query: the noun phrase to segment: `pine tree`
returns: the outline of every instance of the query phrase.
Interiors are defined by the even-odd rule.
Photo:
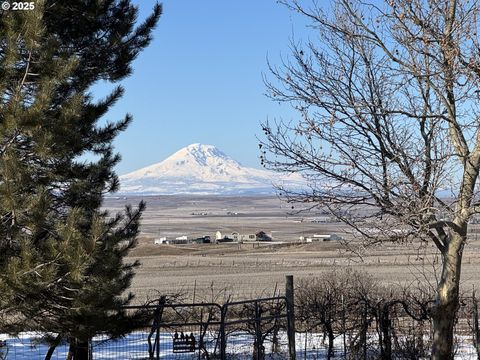
[[[114,153],[112,142],[116,135],[127,127],[131,120],[129,115],[120,121],[101,126],[98,122],[121,96],[124,90],[119,86],[104,100],[95,102],[89,92],[90,87],[98,81],[117,82],[130,74],[132,61],[151,40],[151,33],[161,13],[160,4],[155,6],[151,15],[136,27],[137,9],[127,0],[73,0],[65,2],[50,1],[36,1],[34,11],[0,11],[0,325],[0,330],[12,332],[30,329],[52,332],[58,334],[52,345],[63,339],[70,340],[73,359],[86,358],[79,349],[96,333],[105,332],[118,337],[132,324],[131,319],[121,310],[121,306],[130,302],[132,296],[124,294],[130,283],[136,263],[127,263],[124,258],[135,244],[143,203],[134,211],[131,207],[113,217],[100,209],[104,195],[118,189],[118,180],[113,168],[120,158]]]

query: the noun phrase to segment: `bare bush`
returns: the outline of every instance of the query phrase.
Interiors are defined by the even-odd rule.
[[[327,360],[336,356],[335,338],[343,336],[343,356],[354,359],[366,358],[373,354],[383,360],[388,360],[400,356],[407,359],[417,359],[428,354],[428,346],[432,343],[423,338],[430,327],[431,318],[430,313],[432,304],[433,294],[422,288],[387,288],[381,285],[370,276],[356,271],[341,271],[323,274],[323,276],[299,281],[296,291],[296,301],[297,327],[302,332],[322,332],[327,340]]]

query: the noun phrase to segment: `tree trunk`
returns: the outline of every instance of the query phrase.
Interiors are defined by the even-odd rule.
[[[380,340],[381,352],[381,360],[392,360],[392,344],[391,333],[390,328],[391,330],[391,322],[389,314],[389,306],[386,304],[382,305],[379,305],[380,309],[379,310],[379,322],[380,332],[379,336],[381,341]]]
[[[62,339],[62,335],[60,334],[59,333],[53,342],[50,346],[44,360],[50,360],[57,346],[58,346]]]
[[[334,333],[332,325],[330,321],[327,321],[325,324],[325,329],[327,333],[328,339],[328,343],[327,360],[329,360],[335,356],[334,351]]]
[[[89,341],[82,341],[78,340],[76,346],[76,352],[75,350],[74,360],[89,360]]]
[[[70,340],[69,350],[67,354],[66,360],[73,360],[74,350],[73,340],[74,339]]]
[[[418,358],[426,357],[427,351],[425,347],[424,338],[424,324],[421,320],[418,324],[417,322],[416,330],[417,328],[416,340],[415,345],[417,357]]]
[[[432,313],[433,323],[433,339],[431,360],[453,360],[453,334],[455,321],[459,303],[459,286],[461,271],[461,262],[465,235],[452,232],[448,246],[442,254],[443,260],[443,266],[441,278],[437,288],[436,303]],[[466,224],[464,228],[466,235]]]
[[[67,356],[67,360],[88,360],[90,359],[89,352],[89,341],[84,341],[77,339],[72,339],[70,343],[69,351]]]
[[[367,345],[368,325],[368,306],[366,302],[365,301],[363,313],[363,317],[362,321],[363,321],[360,338],[360,345],[363,352],[362,360],[363,359],[367,360]]]
[[[258,341],[256,340],[254,341],[253,354],[253,359],[256,360],[265,360],[265,349],[263,345],[263,341],[262,340]]]
[[[276,354],[280,352],[280,347],[279,340],[278,336],[279,328],[278,326],[274,326],[273,330],[272,343],[272,351],[275,355]]]

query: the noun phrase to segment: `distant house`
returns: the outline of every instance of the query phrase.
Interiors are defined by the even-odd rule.
[[[222,233],[219,231],[217,231],[215,235],[215,240],[223,239],[222,238]]]
[[[256,239],[256,235],[254,234],[241,234],[237,232],[232,232],[231,237],[232,239],[233,237],[234,241],[255,241]]]
[[[335,234],[314,234],[313,236],[305,237],[300,237],[300,239],[305,241],[306,242],[314,242],[325,241],[340,240],[344,239],[342,237]]]
[[[167,241],[166,237],[160,237],[162,238],[158,238],[154,239],[154,243],[155,245],[166,244],[167,242]]]
[[[268,235],[268,234],[263,231],[260,231],[255,234],[256,238],[256,241],[272,241],[272,237]]]
[[[216,239],[216,242],[219,243],[233,242],[234,240],[233,238],[226,236],[224,236],[224,237],[220,239]]]
[[[154,243],[155,245],[166,244],[171,244],[175,245],[180,244],[186,244],[190,243],[190,242],[187,237],[188,236],[180,236],[182,237],[178,237],[175,239],[168,239],[165,237],[154,239]]]
[[[170,244],[178,245],[183,244],[188,244],[192,242],[189,240],[188,240],[187,236],[186,236],[177,237],[177,238],[173,240],[167,240],[167,243]]]
[[[211,243],[211,239],[210,236],[206,235],[207,236],[200,237],[194,240],[195,243],[200,244],[204,244]]]

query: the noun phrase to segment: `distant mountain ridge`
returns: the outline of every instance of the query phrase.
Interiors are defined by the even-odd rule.
[[[120,194],[166,195],[183,194],[214,195],[240,195],[271,194],[275,192],[273,184],[284,184],[295,188],[304,186],[305,182],[299,174],[282,174],[266,170],[244,167],[239,163],[214,146],[196,143],[183,148],[161,162],[148,166],[124,175],[120,177]]]

